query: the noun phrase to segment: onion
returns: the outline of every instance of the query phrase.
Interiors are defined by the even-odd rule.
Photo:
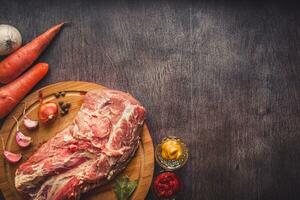
[[[20,33],[15,27],[8,25],[3,24],[1,25],[0,26],[0,54],[1,56],[10,54],[11,53],[18,49],[21,46],[22,42],[22,38]]]
[[[57,118],[58,112],[58,108],[57,104],[56,104],[52,102],[48,102],[46,103],[42,103],[40,107],[38,112],[39,120],[43,123],[47,123],[52,121]]]

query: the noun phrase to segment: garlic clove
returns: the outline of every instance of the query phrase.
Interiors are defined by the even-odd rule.
[[[25,127],[29,130],[33,130],[37,128],[38,126],[38,121],[34,120],[32,120],[26,115],[25,114],[23,121]]]
[[[6,160],[12,163],[16,163],[20,161],[22,157],[22,156],[21,154],[17,154],[10,152],[6,150],[5,149],[3,153]]]
[[[19,146],[25,148],[23,147],[27,147],[31,144],[32,140],[31,137],[25,136],[22,132],[18,131],[17,130],[16,137],[16,141]]]

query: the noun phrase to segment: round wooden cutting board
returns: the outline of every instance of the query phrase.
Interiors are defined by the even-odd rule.
[[[14,184],[14,177],[16,168],[30,156],[42,144],[52,137],[58,132],[62,130],[70,124],[76,115],[81,106],[84,94],[88,91],[94,89],[100,89],[105,87],[94,83],[71,81],[68,82],[62,82],[47,86],[27,96],[7,118],[3,125],[0,133],[4,139],[5,145],[5,149],[17,153],[22,153],[23,157],[19,163],[15,164],[8,163],[3,156],[3,146],[1,143],[0,178],[0,188],[7,200],[17,200],[22,199],[21,195],[16,191]],[[134,157],[120,176],[124,175],[128,175],[131,180],[138,180],[138,186],[130,199],[141,200],[146,197],[152,181],[154,166],[154,153],[152,140],[146,123],[143,128],[142,136],[142,140]],[[42,91],[45,101],[50,101],[58,103],[60,101],[71,103],[71,108],[68,115],[58,117],[52,125],[44,125],[40,123],[38,129],[30,132],[23,126],[22,119],[23,121],[22,114],[24,106],[24,102],[26,102],[26,112],[30,117],[32,119],[37,119],[37,111],[39,106],[38,95],[38,91]],[[98,200],[102,199],[107,200],[111,200],[116,199],[113,189],[114,181],[113,181],[88,193],[82,195],[82,199],[94,200]],[[22,149],[15,143],[16,123],[13,119],[13,116],[17,117],[21,123],[20,124],[20,130],[26,135],[32,137],[33,142],[29,148]],[[66,93],[65,97],[55,98],[54,94],[60,91],[65,91]]]

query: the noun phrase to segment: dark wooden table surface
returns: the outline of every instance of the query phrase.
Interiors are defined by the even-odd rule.
[[[200,2],[180,1],[56,1],[8,1],[0,0],[0,22],[15,25],[21,32],[26,43],[52,25],[62,21],[73,22],[64,29],[39,60],[48,62],[51,67],[50,73],[36,88],[61,81],[76,80],[96,82],[113,88],[130,92],[147,108],[147,119],[155,144],[166,135],[175,135],[183,138],[190,149],[190,158],[186,167],[179,172],[183,181],[183,191],[179,199],[199,200],[229,199],[253,199],[266,200],[300,199],[300,7],[294,3],[238,1],[204,1]],[[150,190],[148,199],[155,198]],[[156,166],[156,174],[161,170]]]

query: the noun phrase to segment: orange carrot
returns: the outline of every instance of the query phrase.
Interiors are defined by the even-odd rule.
[[[24,97],[46,74],[48,71],[48,64],[46,63],[38,63],[25,73],[17,79],[10,83],[0,88],[0,119],[6,116]]]
[[[8,83],[14,80],[32,64],[39,56],[52,40],[60,30],[64,23],[63,23],[56,25],[51,28],[15,52],[7,57],[1,62],[0,63],[0,83]]]

